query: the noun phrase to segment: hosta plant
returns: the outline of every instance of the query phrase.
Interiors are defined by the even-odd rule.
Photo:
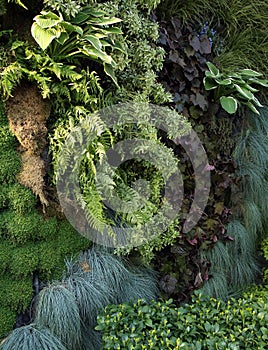
[[[230,114],[234,114],[241,105],[245,106],[251,109],[254,113],[259,114],[257,107],[262,107],[262,105],[255,95],[259,90],[253,87],[257,85],[265,87],[268,87],[268,81],[260,78],[262,74],[250,69],[243,69],[236,72],[224,73],[220,73],[219,69],[215,65],[210,62],[206,62],[209,69],[205,72],[204,85],[206,90],[215,90],[214,92],[215,100],[220,103],[223,109]]]

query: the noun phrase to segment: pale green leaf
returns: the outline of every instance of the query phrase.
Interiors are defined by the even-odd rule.
[[[238,105],[237,101],[234,97],[228,96],[222,96],[220,99],[220,103],[223,109],[230,114],[234,114],[237,110]]]
[[[215,65],[210,62],[208,62],[206,63],[211,73],[216,77],[220,76],[219,75],[219,70]]]
[[[253,96],[252,92],[243,87],[240,86],[236,84],[234,84],[235,89],[239,92],[242,96],[243,97],[250,100],[253,99],[254,96]]]
[[[85,39],[90,42],[92,46],[96,48],[97,50],[101,50],[102,48],[102,44],[98,38],[97,38],[93,35],[85,35],[84,38]]]
[[[35,21],[32,25],[31,29],[31,33],[33,37],[41,48],[43,50],[45,50],[53,40],[57,37],[57,33],[55,30],[51,29],[44,29],[39,26]]]
[[[59,24],[62,20],[60,17],[51,12],[42,12],[43,14],[35,16],[34,19],[37,24],[42,28],[44,29],[46,28],[50,28],[54,27]]]

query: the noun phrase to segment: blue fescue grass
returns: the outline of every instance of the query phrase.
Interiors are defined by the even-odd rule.
[[[67,350],[67,348],[61,343],[59,339],[54,336],[48,329],[39,329],[33,324],[29,324],[31,325],[24,326],[16,329],[8,336],[0,347],[1,350]]]
[[[68,350],[78,350],[81,340],[81,323],[78,305],[73,294],[64,286],[60,284],[52,284],[45,288],[39,293],[35,321],[38,326],[47,328],[57,337],[61,340]]]

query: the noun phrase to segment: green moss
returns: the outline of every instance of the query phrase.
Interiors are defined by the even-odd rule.
[[[18,153],[13,149],[10,148],[6,150],[4,149],[0,149],[0,182],[7,183],[11,183],[15,181],[16,179],[16,174],[20,171],[21,165],[20,159]]]
[[[13,249],[12,254],[13,252],[12,259],[10,262],[10,270],[13,276],[17,278],[29,276],[31,276],[32,272],[38,268],[39,259],[38,254],[37,247],[33,244],[27,244],[26,246]]]
[[[0,339],[4,337],[13,327],[15,323],[16,319],[16,312],[10,310],[9,308],[5,307],[0,307]]]
[[[29,189],[17,183],[9,187],[8,195],[9,203],[9,207],[17,213],[19,214],[23,214],[32,211],[35,206],[37,202],[37,200],[33,193]]]
[[[23,278],[17,280],[7,275],[0,278],[0,307],[9,307],[12,311],[17,313],[25,311],[29,306],[33,296],[32,279],[31,277]]]

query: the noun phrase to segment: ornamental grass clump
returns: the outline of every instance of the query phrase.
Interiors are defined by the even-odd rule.
[[[57,337],[61,340],[68,350],[77,350],[81,342],[81,321],[78,306],[74,296],[64,285],[58,284],[52,284],[41,291],[38,297],[37,309],[36,313],[35,322],[41,327],[46,327]]]
[[[42,329],[37,328],[35,324],[32,324],[15,329],[4,341],[0,347],[1,350],[15,350],[13,349],[20,350],[67,350],[67,348],[46,328]]]

